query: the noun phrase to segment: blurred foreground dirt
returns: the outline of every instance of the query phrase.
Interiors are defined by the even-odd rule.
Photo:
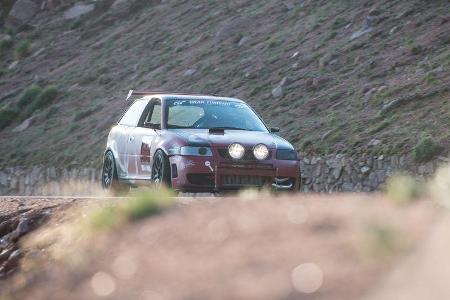
[[[380,195],[341,195],[257,196],[226,198],[181,198],[175,206],[160,214],[134,223],[128,223],[114,230],[95,233],[80,244],[76,240],[63,243],[63,235],[56,235],[50,244],[34,244],[30,241],[40,236],[48,235],[84,216],[72,208],[88,206],[92,202],[121,200],[40,199],[12,198],[0,199],[0,222],[15,220],[16,227],[24,217],[44,212],[49,216],[29,225],[29,230],[18,235],[9,254],[19,249],[17,264],[0,279],[0,299],[347,299],[450,299],[450,287],[446,282],[450,275],[448,251],[450,244],[447,229],[450,224],[448,213],[426,199],[404,206],[396,206]],[[54,246],[62,242],[64,252],[55,256]],[[6,246],[3,235],[0,247]],[[11,230],[18,230],[11,224]]]

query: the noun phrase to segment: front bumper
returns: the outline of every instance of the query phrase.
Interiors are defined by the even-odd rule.
[[[299,162],[291,160],[279,160],[273,159],[262,161],[232,161],[219,158],[216,156],[205,157],[191,156],[182,156],[177,155],[169,157],[172,173],[172,187],[177,190],[198,192],[203,191],[217,191],[236,190],[246,188],[258,188],[267,187],[274,188],[278,190],[299,190],[300,178]]]

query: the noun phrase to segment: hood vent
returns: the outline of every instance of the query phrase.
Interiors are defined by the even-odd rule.
[[[212,128],[210,129],[209,130],[209,134],[223,135],[224,133],[224,129],[222,128]]]

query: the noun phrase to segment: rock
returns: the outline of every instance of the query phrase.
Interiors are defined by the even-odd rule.
[[[362,184],[360,183],[358,183],[354,186],[353,191],[354,192],[361,192],[363,188]]]
[[[418,173],[421,175],[429,175],[433,173],[434,169],[433,163],[431,162],[429,162],[424,165],[420,165],[418,168]]]
[[[363,166],[360,170],[362,174],[367,174],[370,170],[370,168],[366,166]]]
[[[353,40],[358,38],[367,33],[371,33],[369,32],[373,31],[373,28],[369,27],[370,28],[363,28],[353,33],[352,34],[350,38],[350,40]]]
[[[247,37],[242,37],[239,41],[238,43],[238,47],[241,47],[245,45],[249,40],[249,38]]]
[[[241,33],[248,28],[251,23],[251,18],[238,17],[229,21],[219,29],[214,38],[214,42],[215,44],[219,44],[230,38],[235,36]]]
[[[355,32],[353,32],[350,38],[350,40],[354,40],[364,35],[373,31],[373,26],[375,22],[376,18],[375,16],[368,16],[364,21],[362,26],[361,29]]]
[[[288,11],[289,11],[295,8],[295,4],[294,1],[290,0],[292,1],[289,1],[283,2],[283,4]]]
[[[273,97],[276,98],[281,98],[283,95],[283,91],[282,86],[279,85],[273,89],[272,88],[272,92],[271,92]]]
[[[29,128],[29,127],[34,119],[34,117],[30,117],[24,121],[19,125],[12,130],[12,132],[21,132]]]
[[[46,0],[48,1],[44,1],[41,6],[41,9],[55,10],[56,9],[62,4],[62,0]]]
[[[345,192],[352,192],[354,187],[352,183],[343,183],[342,186],[342,191]]]
[[[332,174],[337,181],[340,177],[342,173],[342,168],[343,170],[342,166],[340,166],[336,167],[334,170],[333,168]]]
[[[95,9],[95,4],[76,3],[76,4],[64,12],[63,17],[67,20],[75,19],[81,16],[91,12]]]
[[[8,66],[8,70],[11,71],[17,68],[19,61],[15,61],[13,62]]]
[[[193,75],[196,71],[196,69],[189,69],[185,71],[183,75],[183,76],[187,76],[185,77]]]
[[[20,220],[18,225],[16,229],[16,232],[21,236],[29,232],[30,231],[30,227],[29,220],[28,218],[24,218]]]
[[[35,15],[40,9],[40,1],[24,0],[17,0],[14,4],[6,20],[6,24],[9,26],[18,28],[28,24]]]
[[[383,170],[378,170],[375,172],[377,177],[378,183],[384,183],[386,179],[386,172]]]
[[[333,61],[337,62],[337,54],[333,53],[325,55],[319,59],[319,67],[323,68],[324,67],[328,65]]]
[[[377,88],[374,88],[370,89],[366,94],[365,92],[364,98],[366,101],[370,100],[373,94],[377,92]]]
[[[290,83],[290,81],[289,77],[283,77],[279,84],[279,86],[283,87],[284,86]]]
[[[390,36],[391,35],[399,31],[400,27],[401,26],[394,26],[389,32]]]
[[[2,44],[7,43],[11,43],[12,41],[12,37],[8,34],[0,34],[0,43]]]
[[[368,144],[369,147],[374,147],[379,145],[380,143],[381,145],[381,141],[377,139],[372,139]]]
[[[5,186],[7,186],[8,182],[8,176],[5,172],[1,171],[0,172],[0,185]]]
[[[366,84],[364,84],[361,90],[361,93],[364,94],[365,94],[371,90],[375,88],[376,88],[374,84],[370,83]]]

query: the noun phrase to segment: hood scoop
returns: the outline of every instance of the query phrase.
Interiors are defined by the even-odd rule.
[[[225,130],[222,128],[213,128],[209,129],[208,133],[211,134],[220,135],[224,135]]]

